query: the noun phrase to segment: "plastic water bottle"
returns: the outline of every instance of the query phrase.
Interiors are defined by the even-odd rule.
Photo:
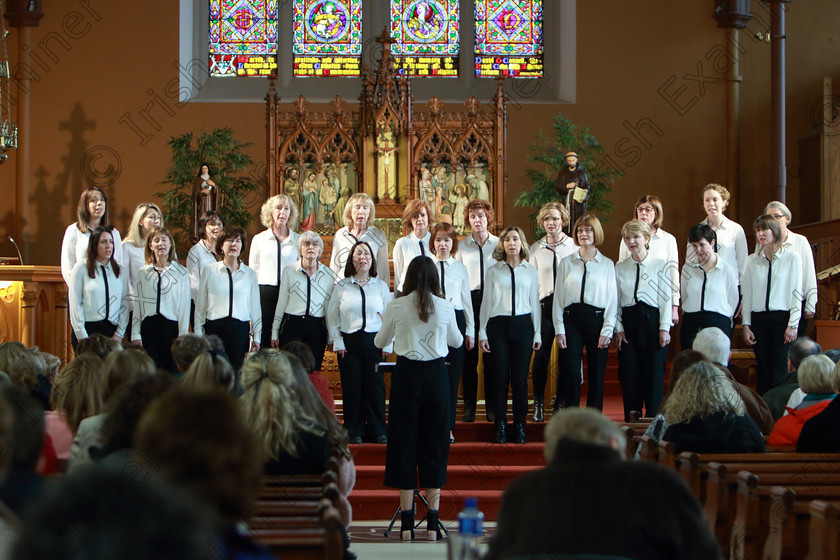
[[[459,526],[459,532],[455,554],[450,556],[451,560],[478,560],[481,556],[481,541],[483,534],[483,525],[484,515],[481,511],[477,509],[477,498],[470,497],[465,499],[465,507],[458,516]]]

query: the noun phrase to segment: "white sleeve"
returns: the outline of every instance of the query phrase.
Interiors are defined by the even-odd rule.
[[[71,276],[76,260],[76,253],[75,248],[78,229],[74,223],[66,229],[61,248],[60,262],[61,266],[61,272],[66,284],[69,286],[71,282]]]
[[[279,340],[279,330],[283,316],[288,302],[289,292],[292,283],[291,276],[292,267],[287,267],[283,269],[279,290],[278,298],[271,327],[271,333],[270,338],[272,341]]]
[[[253,341],[260,342],[263,327],[262,322],[262,318],[259,289],[256,272],[250,270],[247,277],[250,284],[249,309],[251,328],[251,336]]]
[[[261,234],[257,234],[252,241],[247,265],[256,273],[259,274],[259,267],[261,244]],[[278,253],[278,259],[282,258]]]
[[[818,297],[818,287],[813,252],[810,244],[807,240],[803,238],[805,242],[799,255],[802,263],[802,276],[803,298],[805,301],[805,306],[802,312],[815,313]]]
[[[132,318],[131,323],[128,327],[130,330],[128,339],[132,342],[136,342],[142,344],[142,339],[140,327],[142,323],[141,308],[140,303],[142,292],[140,286],[143,275],[139,270],[138,273],[138,277],[135,279],[133,293],[134,295],[131,299]]]
[[[333,345],[334,351],[344,350],[345,348],[340,330],[340,305],[343,292],[341,281],[333,289],[327,305],[326,322],[330,340]]]
[[[670,284],[669,288],[672,294],[671,306],[679,306],[681,292],[680,291],[680,279],[679,256],[677,243],[675,237],[670,237],[665,262],[665,268]],[[670,309],[669,316],[670,318]]]
[[[89,338],[85,328],[85,317],[83,305],[83,297],[85,277],[87,274],[87,269],[84,261],[75,264],[70,275],[70,279],[68,295],[69,310],[71,325],[78,340]]]
[[[178,288],[179,300],[178,315],[177,319],[179,328],[179,336],[189,333],[191,298],[190,281],[188,272],[183,267],[178,267],[178,272],[180,275],[178,279]]]
[[[390,292],[390,271],[388,247],[387,242],[387,238],[383,231],[381,236],[377,236],[379,246],[376,250],[377,270],[377,274],[379,279],[384,282]]]
[[[401,283],[404,272],[404,258],[403,251],[404,237],[397,240],[394,249],[393,259],[394,265],[394,288],[395,292],[401,289]]]
[[[195,305],[194,328],[194,334],[200,335],[204,336],[204,325],[206,318],[208,300],[207,293],[209,281],[209,275],[214,272],[211,266],[200,271],[199,276],[199,286],[196,294]]]
[[[565,257],[561,260],[555,285],[554,295],[552,309],[553,320],[555,335],[565,334],[565,328],[563,318],[563,313],[565,306],[564,295],[565,297],[564,284],[564,280],[569,271]]]
[[[383,349],[392,344],[395,334],[395,321],[393,309],[394,307],[393,302],[389,302],[385,308],[385,311],[382,320],[382,324],[374,339],[374,343],[378,348]]]
[[[751,269],[749,259],[745,267],[743,277],[741,278],[742,308],[742,325],[747,326],[751,326],[751,319],[753,292],[751,282]],[[750,260],[756,257],[750,256]]]
[[[460,348],[464,342],[464,337],[460,332],[457,325],[457,321],[453,304],[452,306],[450,303],[447,307],[448,311],[447,335],[447,346],[454,348]]]
[[[461,284],[461,298],[464,307],[465,329],[467,336],[472,336],[475,332],[475,322],[477,318],[474,315],[472,304],[471,294],[469,284],[469,277],[465,266],[462,265],[463,277],[463,281]]]
[[[129,294],[128,285],[129,287],[129,273],[127,267],[121,267],[119,281],[121,282],[123,292],[121,301],[119,302],[120,306],[117,329],[114,333],[121,337],[125,336],[127,331],[131,301],[133,299]]]
[[[604,319],[600,335],[612,338],[615,325],[618,304],[617,297],[617,285],[614,264],[610,261],[608,261],[612,270],[612,274],[607,277],[606,281],[608,285],[607,294],[607,299],[604,312]]]
[[[530,268],[528,269],[532,279],[530,293],[530,298],[532,310],[531,314],[534,327],[534,332],[533,343],[542,343],[541,332],[541,309],[539,297],[539,278],[536,268]]]
[[[619,262],[631,256],[629,250],[623,240],[620,241],[618,261]]]
[[[114,227],[111,232],[114,246],[113,249],[113,255],[119,266],[123,269],[130,275],[129,269],[130,267],[130,258],[124,252],[121,237],[119,231]]]
[[[659,287],[656,292],[658,296],[658,304],[660,312],[659,330],[669,332],[672,324],[672,305],[678,305],[678,298],[674,303],[673,287],[674,287],[672,274],[675,264],[665,261],[663,269],[658,276]]]
[[[735,238],[735,250],[737,266],[738,266],[739,278],[743,282],[742,278],[745,271],[748,255],[749,257],[746,236],[743,229],[738,225],[738,231]]]
[[[491,304],[491,300],[493,299],[495,290],[495,269],[492,267],[486,271],[485,278],[485,290],[482,297],[479,316],[479,340],[487,340],[487,324],[489,320],[489,316]]]

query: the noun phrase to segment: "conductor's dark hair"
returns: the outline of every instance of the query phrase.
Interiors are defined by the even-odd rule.
[[[431,258],[424,256],[418,256],[411,261],[407,270],[404,285],[404,291],[400,297],[404,297],[417,290],[417,301],[419,317],[424,322],[428,322],[428,318],[434,311],[434,304],[432,296],[440,297],[440,286],[437,271]]]

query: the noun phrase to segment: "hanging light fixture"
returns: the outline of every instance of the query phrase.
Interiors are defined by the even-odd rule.
[[[7,34],[4,17],[0,14],[0,164],[8,158],[6,151],[17,148],[17,125],[12,121],[11,104],[11,87],[12,87],[8,53],[6,46],[6,38]],[[4,3],[0,0],[0,13]]]

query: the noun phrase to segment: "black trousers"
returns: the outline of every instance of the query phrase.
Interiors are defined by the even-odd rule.
[[[784,336],[789,320],[789,311],[769,311],[767,312],[753,312],[751,328],[756,340],[754,347],[757,369],[757,391],[761,396],[787,375],[787,357],[790,343],[784,343]]]
[[[683,313],[680,329],[680,340],[681,350],[690,350],[696,336],[702,329],[710,327],[716,327],[721,329],[727,336],[731,338],[732,332],[732,320],[724,315],[714,312],[703,312]]]
[[[604,310],[587,304],[578,303],[566,307],[563,312],[566,333],[567,349],[561,349],[561,373],[566,404],[569,407],[580,406],[580,375],[583,359],[583,351],[585,346],[587,357],[587,377],[588,389],[586,406],[601,410],[603,409],[604,376],[609,350],[597,348],[604,319]]]
[[[260,345],[261,348],[270,348],[271,340],[271,331],[276,311],[277,301],[279,297],[279,286],[265,285],[259,285],[260,301],[262,327]]]
[[[450,422],[449,429],[453,431],[455,427],[458,391],[466,348],[466,342],[463,342],[461,346],[457,348],[449,347],[449,352],[446,359],[447,365],[449,384],[450,406]],[[464,336],[466,327],[464,311],[455,309],[456,321],[459,330]]]
[[[479,316],[481,303],[483,295],[481,290],[472,290],[471,294],[472,306],[475,319],[475,331],[473,335],[476,342],[472,350],[465,351],[464,362],[462,372],[462,395],[466,406],[475,406],[477,399],[478,373],[479,352],[478,341]],[[488,398],[489,390],[488,380],[485,373],[484,382],[484,389],[485,399],[489,409],[489,402]]]
[[[489,400],[497,422],[506,420],[508,385],[512,390],[514,423],[525,423],[528,410],[527,378],[534,335],[534,329],[531,314],[512,316],[498,316],[490,318],[487,325],[487,335],[491,353],[485,356],[485,376],[489,381],[491,392]]]
[[[229,358],[230,363],[235,372],[235,386],[240,387],[239,376],[239,370],[241,369],[245,356],[250,348],[250,326],[248,321],[242,321],[232,318],[222,318],[216,320],[206,321],[204,325],[204,330],[206,334],[219,336],[222,341],[225,351]]]
[[[285,314],[280,325],[278,339],[280,348],[292,341],[300,341],[309,347],[315,359],[316,369],[321,370],[328,338],[324,317],[308,317]]]
[[[90,322],[85,322],[85,329],[89,336],[94,333],[98,333],[110,339],[115,334],[117,326],[106,319],[100,321]],[[75,352],[76,347],[78,340],[75,335],[75,333],[71,328],[71,344]]]
[[[161,315],[155,315],[144,318],[140,326],[140,330],[143,346],[158,368],[173,374],[177,373],[177,368],[171,353],[171,345],[178,335],[178,323]]]
[[[544,400],[546,383],[549,376],[549,367],[553,372],[557,371],[558,363],[551,363],[551,355],[554,344],[553,305],[553,294],[541,300],[541,336],[543,342],[540,349],[534,352],[532,368],[533,393],[535,401]],[[562,384],[557,383],[557,402],[562,402]]]
[[[360,437],[374,439],[378,436],[386,434],[385,415],[385,390],[383,373],[376,371],[376,366],[381,360],[381,350],[374,345],[375,334],[361,331],[356,333],[342,333],[346,351],[344,357],[338,356],[342,391],[344,423],[350,438]]]
[[[797,337],[802,337],[807,336],[807,332],[810,325],[811,319],[805,318],[804,312],[805,308],[806,300],[802,300],[801,308],[802,312],[798,326],[797,333]]]
[[[618,374],[623,396],[625,423],[629,421],[629,414],[631,410],[642,412],[644,407],[644,416],[651,417],[657,413],[662,399],[668,348],[659,346],[659,309],[639,302],[636,306],[623,307],[622,312],[622,321],[624,325],[627,341],[623,343],[618,353],[619,367]]]
[[[430,361],[415,361],[398,355],[391,383],[388,431],[384,485],[401,489],[428,488],[440,488],[446,484],[447,478],[446,474],[449,452],[449,383],[444,358]]]

